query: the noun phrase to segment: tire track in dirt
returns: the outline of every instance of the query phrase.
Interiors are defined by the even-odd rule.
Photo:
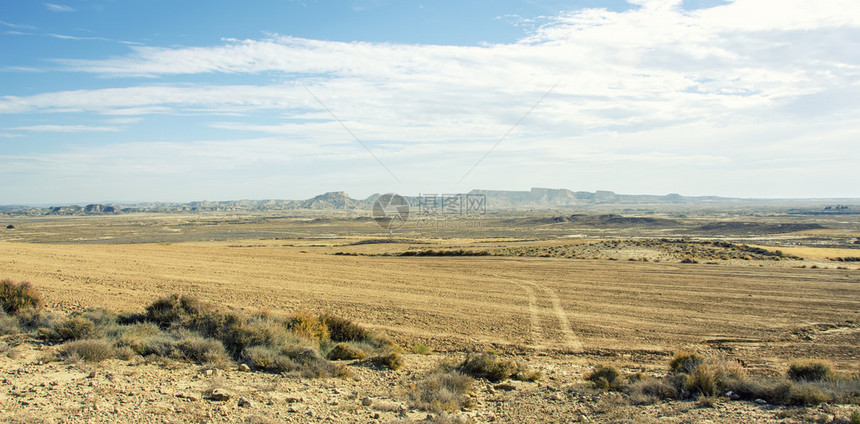
[[[553,306],[553,311],[557,318],[564,338],[564,343],[567,351],[572,352],[580,352],[584,349],[582,343],[572,330],[565,310],[562,305],[561,300],[557,293],[550,288],[540,284],[532,282],[527,282],[527,284],[533,284],[534,286],[539,288],[547,294]]]
[[[528,347],[537,350],[546,350],[546,345],[542,342],[545,338],[541,324],[537,297],[533,288],[513,280],[507,280],[509,281],[517,286],[525,292],[526,292],[528,299],[528,306],[530,325],[530,337],[527,341]]]
[[[552,346],[561,346],[563,351],[572,352],[580,352],[584,349],[582,343],[572,330],[566,312],[563,307],[560,298],[556,292],[548,287],[533,281],[504,279],[523,290],[527,294],[529,304],[528,308],[530,321],[530,335],[531,339],[528,346],[537,350],[545,350]],[[554,315],[560,325],[558,329],[562,334],[562,340],[551,340],[549,333],[541,323],[541,312]],[[551,305],[551,308],[543,308],[538,305],[537,291],[543,292]],[[492,277],[501,278],[497,274]]]

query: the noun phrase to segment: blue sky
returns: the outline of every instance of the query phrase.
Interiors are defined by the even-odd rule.
[[[103,0],[49,1],[2,0],[0,12],[0,204],[83,203],[113,201],[173,201],[281,198],[306,198],[322,192],[344,190],[356,198],[383,191],[407,194],[464,192],[474,188],[518,190],[545,187],[637,193],[766,197],[858,197],[860,142],[860,3],[852,0],[801,0],[469,1],[218,1],[199,2]]]

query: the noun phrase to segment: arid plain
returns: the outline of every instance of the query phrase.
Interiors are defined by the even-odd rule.
[[[507,422],[563,422],[577,420],[676,420],[753,421],[850,415],[851,408],[797,413],[742,402],[722,403],[710,408],[686,407],[684,401],[649,407],[619,406],[597,411],[574,389],[595,363],[610,363],[630,372],[663,373],[674,351],[696,351],[739,360],[752,373],[780,376],[791,359],[827,358],[841,374],[860,373],[860,262],[835,260],[860,256],[860,221],[856,215],[803,217],[687,217],[670,222],[557,219],[550,213],[521,213],[481,217],[481,221],[415,222],[388,234],[365,214],[308,213],[300,215],[244,214],[145,214],[62,217],[5,217],[13,229],[0,230],[0,277],[31,281],[40,291],[48,309],[70,314],[97,307],[122,312],[140,312],[156,299],[175,292],[236,310],[288,314],[297,310],[341,315],[392,338],[406,353],[421,345],[431,348],[431,355],[407,354],[405,369],[350,384],[354,399],[339,401],[343,411],[308,393],[306,403],[320,402],[314,414],[257,401],[257,411],[199,401],[202,421],[271,420],[361,422],[365,419],[421,420],[427,413],[411,410],[403,394],[386,386],[408,386],[409,379],[441,362],[459,358],[468,353],[492,351],[523,360],[545,375],[538,383],[516,383],[511,390],[478,389],[476,405],[459,414],[460,419]],[[67,421],[105,419],[124,410],[120,407],[90,411],[81,405]],[[16,395],[3,396],[4,411],[32,413],[39,400],[16,405]],[[151,422],[188,420],[190,412],[167,406]],[[2,373],[16,368],[22,357],[38,362],[35,350],[2,362]],[[368,397],[401,406],[363,410],[358,400]],[[31,364],[30,379],[42,384],[51,379]],[[65,409],[59,408],[42,419],[63,422]],[[300,390],[299,381],[289,380],[283,390]],[[310,382],[318,388],[342,383]],[[149,422],[141,408],[138,421]],[[80,364],[68,373],[84,373]],[[122,367],[109,361],[116,375]]]

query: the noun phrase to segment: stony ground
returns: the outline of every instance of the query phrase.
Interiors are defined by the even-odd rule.
[[[621,395],[594,391],[581,378],[591,367],[581,358],[558,356],[538,356],[530,358],[529,364],[545,374],[538,382],[508,381],[498,385],[480,379],[471,392],[475,406],[444,417],[414,408],[409,401],[410,386],[442,361],[452,359],[446,355],[405,355],[407,365],[399,371],[383,371],[358,363],[349,364],[352,378],[307,379],[233,369],[217,370],[170,360],[148,360],[139,358],[128,361],[113,359],[98,363],[74,361],[44,362],[53,347],[19,340],[20,344],[6,337],[6,353],[0,357],[0,374],[3,390],[0,394],[0,421],[14,423],[221,423],[294,423],[441,422],[558,423],[567,422],[651,422],[690,423],[845,422],[859,406],[828,406],[792,408],[724,399],[711,406],[703,406],[693,401],[674,401],[645,406],[632,406]]]

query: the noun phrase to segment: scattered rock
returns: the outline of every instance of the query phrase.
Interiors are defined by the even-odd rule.
[[[516,387],[510,384],[506,383],[500,383],[502,384],[497,384],[492,387],[497,390],[511,391],[516,390]]]
[[[242,372],[248,372],[250,371],[250,367],[246,364],[243,363],[238,366],[238,370]]]
[[[216,401],[225,401],[229,400],[232,396],[230,392],[225,389],[218,388],[213,390],[210,396],[210,399]]]
[[[238,405],[239,407],[248,408],[253,406],[253,403],[249,400],[245,398],[239,398],[238,403]]]
[[[373,403],[372,399],[368,397],[364,397],[366,398],[362,398],[361,401],[362,406],[371,406]]]
[[[177,398],[186,399],[192,401],[197,401],[201,399],[198,395],[191,393],[179,393],[175,395]]]
[[[741,398],[741,396],[736,393],[732,391],[728,391],[725,395],[728,399],[733,400],[740,400]]]
[[[768,403],[766,400],[759,398],[758,398],[753,401],[757,404],[764,405]]]

